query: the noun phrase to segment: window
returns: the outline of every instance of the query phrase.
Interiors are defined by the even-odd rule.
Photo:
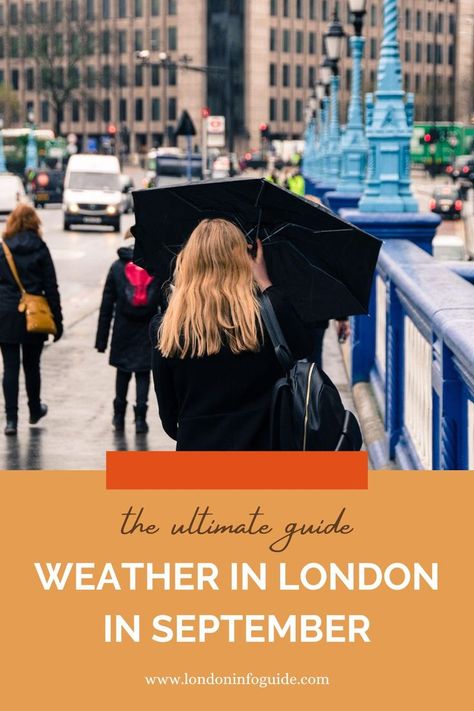
[[[288,17],[289,15],[289,0],[283,0],[283,15],[284,17]]]
[[[104,19],[109,19],[110,17],[110,0],[102,0],[102,15]]]
[[[143,0],[134,0],[134,16],[137,17],[142,17],[143,15]]]
[[[80,71],[78,67],[74,66],[69,68],[68,73],[70,85],[74,88],[78,88],[80,84]]]
[[[152,86],[159,86],[160,82],[160,65],[158,64],[152,64],[151,67],[151,82]]]
[[[436,31],[440,33],[443,33],[444,29],[444,17],[442,13],[438,13],[437,20],[437,24]]]
[[[9,14],[10,24],[13,25],[17,25],[18,23],[18,7],[17,3],[11,3],[9,7]]]
[[[426,60],[428,63],[432,63],[433,59],[433,45],[430,43],[429,42],[426,46]]]
[[[276,86],[277,82],[277,68],[276,64],[272,63],[269,66],[269,82],[270,86]]]
[[[4,38],[0,36],[0,58],[4,58],[5,54],[4,39]],[[3,83],[3,79],[2,82],[0,83]]]
[[[119,119],[122,123],[127,121],[127,100],[122,98],[119,101]]]
[[[9,40],[10,44],[10,51],[9,53],[11,58],[17,58],[19,55],[19,38],[16,36],[11,36]]]
[[[303,5],[302,0],[296,0],[296,17],[299,18],[303,18]]]
[[[51,74],[50,70],[44,67],[41,68],[40,79],[40,85],[42,89],[49,88],[51,84]]]
[[[352,53],[351,52],[351,37],[349,34],[346,39],[346,53],[347,57],[351,57]]]
[[[78,0],[71,0],[70,3],[70,20],[75,21],[79,20],[79,9]]]
[[[456,19],[454,15],[449,15],[449,33],[451,34],[455,34],[456,32]]]
[[[439,44],[436,44],[435,49],[435,63],[441,64],[443,61],[444,54],[443,50],[443,46]]]
[[[374,60],[377,56],[377,42],[375,38],[371,38],[370,41],[370,58]]]
[[[272,16],[276,16],[277,14],[277,0],[270,0],[270,15]]]
[[[108,98],[103,100],[102,105],[102,117],[103,121],[108,122],[110,122],[111,118],[111,113],[110,98],[109,100]]]
[[[158,98],[153,98],[151,104],[151,120],[154,121],[160,121],[161,119],[161,110],[160,99]]]
[[[303,105],[302,100],[298,99],[295,103],[295,120],[300,123],[303,119]]]
[[[316,15],[315,0],[309,0],[309,19],[316,19]]]
[[[168,101],[168,120],[172,121],[177,119],[177,102],[175,97],[171,97]]]
[[[422,15],[421,11],[417,11],[416,14],[416,30],[421,31],[423,28],[422,19]]]
[[[143,50],[144,46],[143,37],[143,31],[141,30],[135,30],[134,35],[134,49],[135,51],[139,51]]]
[[[346,88],[350,89],[351,84],[352,72],[350,68],[347,68],[345,74],[345,78]]]
[[[419,73],[415,74],[415,91],[420,91],[421,87],[421,77]]]
[[[55,33],[54,38],[54,52],[56,56],[62,56],[64,51],[63,44],[63,37],[61,33]]]
[[[298,53],[302,53],[303,51],[303,46],[304,42],[303,37],[303,32],[301,31],[297,31],[296,34],[296,52]]]
[[[127,52],[127,34],[126,30],[120,30],[118,33],[118,53],[123,54]]]
[[[169,27],[168,30],[168,50],[176,50],[177,48],[177,28],[175,27]]]
[[[151,0],[151,15],[154,16],[159,16],[160,14],[160,0]]]
[[[73,100],[72,103],[71,118],[72,122],[79,122],[80,120],[80,104],[78,100]]]
[[[275,98],[270,98],[269,103],[269,120],[272,121],[276,121],[277,119],[277,103]]]
[[[328,5],[327,0],[322,0],[322,19],[323,21],[327,21],[328,19]]]
[[[272,28],[270,30],[270,41],[269,45],[270,51],[277,51],[277,36],[276,29]]]
[[[12,89],[17,91],[19,88],[19,70],[14,68],[11,72],[11,83]]]
[[[282,83],[284,87],[288,87],[290,84],[290,65],[288,64],[283,64],[282,69]]]
[[[168,67],[167,74],[167,82],[169,86],[175,86],[177,83],[177,70],[176,65],[172,64],[171,63]]]
[[[86,84],[87,88],[94,88],[96,83],[96,75],[95,68],[92,66],[87,66],[86,71]]]
[[[290,110],[289,109],[289,100],[286,98],[282,100],[282,120],[285,121],[289,121]]]
[[[283,44],[282,51],[285,52],[290,52],[290,32],[288,29],[284,29],[283,32]]]
[[[409,73],[405,73],[404,78],[404,89],[407,91],[411,91],[411,78]]]
[[[3,26],[5,23],[4,8],[3,4],[0,4],[0,26]]]
[[[431,12],[428,12],[427,15],[427,30],[430,32],[432,32],[433,28],[433,16]]]
[[[303,85],[303,66],[301,65],[296,65],[295,70],[295,84],[297,88],[301,88]]]
[[[176,15],[177,13],[177,4],[176,0],[168,0],[168,15]]]
[[[127,4],[126,0],[118,0],[118,16],[119,18],[123,18],[127,17]]]
[[[110,42],[111,38],[110,31],[106,30],[102,32],[101,41],[101,50],[103,54],[108,54],[110,53],[111,41]]]
[[[139,98],[135,99],[135,120],[138,121],[142,121],[143,119],[143,99]]]
[[[416,43],[415,54],[415,60],[418,64],[419,63],[422,61],[422,46],[420,42],[418,42]]]
[[[371,7],[370,16],[370,23],[373,28],[377,25],[377,9],[376,5],[372,5]]]
[[[315,54],[316,52],[316,36],[314,32],[310,32],[308,36],[308,50],[309,54]]]
[[[93,20],[95,17],[94,0],[86,0],[86,19],[91,20]],[[94,108],[94,115],[95,113],[95,106]]]
[[[405,28],[408,30],[412,29],[411,28],[411,13],[410,9],[406,9],[405,12]]]
[[[40,37],[39,42],[39,52],[41,56],[43,56],[47,55],[48,51],[48,36],[44,34],[43,33]]]
[[[102,86],[105,88],[110,88],[111,86],[111,78],[112,76],[111,69],[110,65],[104,65],[102,69]]]
[[[49,121],[49,104],[48,102],[43,100],[40,105],[40,114],[41,122],[44,123],[48,123]]]
[[[34,39],[33,35],[26,35],[25,40],[24,48],[24,52],[26,57],[30,57],[34,55]]]
[[[454,66],[454,45],[449,45],[448,50],[448,64],[452,66],[453,64]]]
[[[61,22],[63,18],[63,8],[61,0],[55,0],[54,5],[54,18],[56,22]]]
[[[308,85],[310,88],[314,88],[316,81],[316,71],[314,66],[309,66],[308,69]]]
[[[134,82],[136,87],[140,87],[143,86],[143,70],[144,68],[142,64],[139,64],[135,65],[135,82]]]
[[[152,51],[158,51],[160,48],[160,30],[158,29],[152,29],[151,31],[150,42],[150,47]]]
[[[86,38],[86,43],[85,52],[88,56],[94,54],[95,50],[95,36],[93,32],[88,32]]]
[[[39,4],[39,18],[40,22],[44,22],[43,23],[48,21],[48,3],[42,0]]]
[[[405,61],[409,62],[410,60],[411,62],[411,42],[407,41],[405,41]]]
[[[121,87],[125,87],[128,85],[127,76],[127,65],[121,64],[119,66],[119,72],[118,76],[119,86]]]
[[[95,101],[91,99],[90,98],[87,102],[87,122],[91,122],[95,121],[96,112],[96,108]]]

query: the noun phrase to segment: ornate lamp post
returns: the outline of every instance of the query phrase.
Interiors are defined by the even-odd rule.
[[[307,177],[314,180],[317,174],[316,165],[317,154],[316,153],[316,121],[317,99],[314,88],[308,100],[306,111],[305,149],[304,155],[303,174]]]
[[[361,63],[366,39],[362,36],[363,20],[366,10],[366,0],[348,0],[349,7],[353,17],[354,35],[350,37],[352,61],[351,94],[348,110],[347,130],[341,140],[341,170],[340,179],[337,185],[337,191],[343,193],[359,193],[363,192],[366,173],[368,144],[364,131],[361,95]]]
[[[335,10],[332,21],[324,37],[327,56],[330,61],[332,66],[331,89],[331,114],[329,130],[329,150],[328,177],[334,181],[338,178],[340,170],[340,135],[339,112],[339,69],[338,65],[342,49],[342,45],[345,35],[342,25]]]
[[[324,90],[324,95],[322,101],[321,121],[322,125],[320,137],[320,174],[324,181],[328,173],[329,149],[329,86],[331,82],[332,72],[332,63],[326,56],[320,67],[321,82]]]
[[[36,170],[38,166],[38,154],[36,140],[34,134],[34,115],[33,111],[29,111],[27,116],[29,125],[29,131],[27,141],[26,152],[25,171]]]
[[[319,176],[322,172],[322,136],[324,125],[324,114],[325,108],[324,101],[326,94],[326,89],[322,81],[318,81],[316,85],[316,96],[318,101],[319,107],[316,137],[316,157],[315,164],[316,172]]]
[[[6,172],[6,164],[4,152],[3,137],[2,131],[4,126],[4,121],[3,116],[0,115],[0,173],[2,172]]]

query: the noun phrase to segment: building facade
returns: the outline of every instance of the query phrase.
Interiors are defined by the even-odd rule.
[[[183,108],[189,112],[197,128],[196,145],[200,142],[202,107],[226,116],[228,146],[238,151],[259,146],[259,124],[268,123],[272,134],[290,138],[300,137],[304,129],[305,105],[318,77],[318,69],[323,57],[323,37],[336,6],[347,33],[352,33],[347,0],[0,0],[0,80],[19,96],[19,125],[24,124],[29,111],[34,113],[36,126],[60,128],[62,134],[75,133],[84,142],[105,135],[110,126],[129,130],[129,149],[133,152],[174,141],[173,130]],[[399,38],[405,89],[415,93],[415,121],[469,121],[473,112],[472,100],[474,29],[473,0],[400,0]],[[368,0],[363,33],[366,37],[364,68],[364,90],[374,90],[383,28],[383,0]],[[73,70],[76,84],[59,112],[46,89],[45,46],[53,57],[54,70],[66,76]],[[347,42],[340,62],[342,123],[346,114],[351,76],[351,61]],[[73,25],[82,37],[81,50],[71,68],[71,47],[74,43]],[[39,61],[38,47],[42,47],[42,57]]]

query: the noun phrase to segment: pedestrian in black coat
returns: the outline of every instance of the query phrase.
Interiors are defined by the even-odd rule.
[[[27,332],[25,313],[17,311],[21,295],[19,288],[13,276],[2,247],[0,251],[0,347],[3,359],[3,389],[7,424],[4,433],[12,436],[17,433],[20,361],[22,360],[30,414],[30,424],[36,424],[47,412],[47,406],[41,402],[41,393],[40,361],[43,347],[48,335]],[[7,242],[22,284],[28,293],[45,296],[52,311],[57,331],[54,341],[58,341],[63,331],[60,299],[54,266],[47,246],[41,236],[41,223],[35,210],[28,205],[20,204],[8,217],[3,237]]]
[[[270,282],[266,270],[261,242],[254,260],[248,255],[245,237],[239,229],[225,220],[205,220],[195,229],[178,258],[174,281],[174,290],[163,318],[154,318],[151,328],[151,337],[155,345],[153,368],[154,382],[162,424],[168,435],[177,441],[177,450],[269,450],[269,416],[273,385],[284,374],[261,320],[257,291],[265,291],[270,298],[284,334],[295,358],[303,357],[311,350],[311,340],[306,329],[285,298],[284,293]]]
[[[109,363],[117,369],[113,425],[117,432],[123,432],[127,402],[128,385],[135,373],[136,389],[135,423],[137,433],[148,432],[146,417],[151,365],[151,351],[148,332],[150,320],[157,311],[160,295],[158,283],[144,270],[132,263],[133,255],[133,247],[123,247],[118,250],[119,259],[112,264],[105,283],[99,316],[95,347],[100,352],[105,352],[107,347],[111,323],[113,323]]]

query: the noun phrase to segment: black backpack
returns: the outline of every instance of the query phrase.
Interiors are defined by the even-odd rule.
[[[316,364],[305,360],[295,361],[290,351],[280,327],[272,304],[268,295],[263,294],[261,298],[262,310],[262,318],[275,349],[276,357],[286,372],[286,376],[278,380],[274,386],[271,405],[270,438],[270,449],[275,450],[339,451],[360,450],[362,443],[361,431],[353,413],[345,409],[337,389],[328,376]]]

